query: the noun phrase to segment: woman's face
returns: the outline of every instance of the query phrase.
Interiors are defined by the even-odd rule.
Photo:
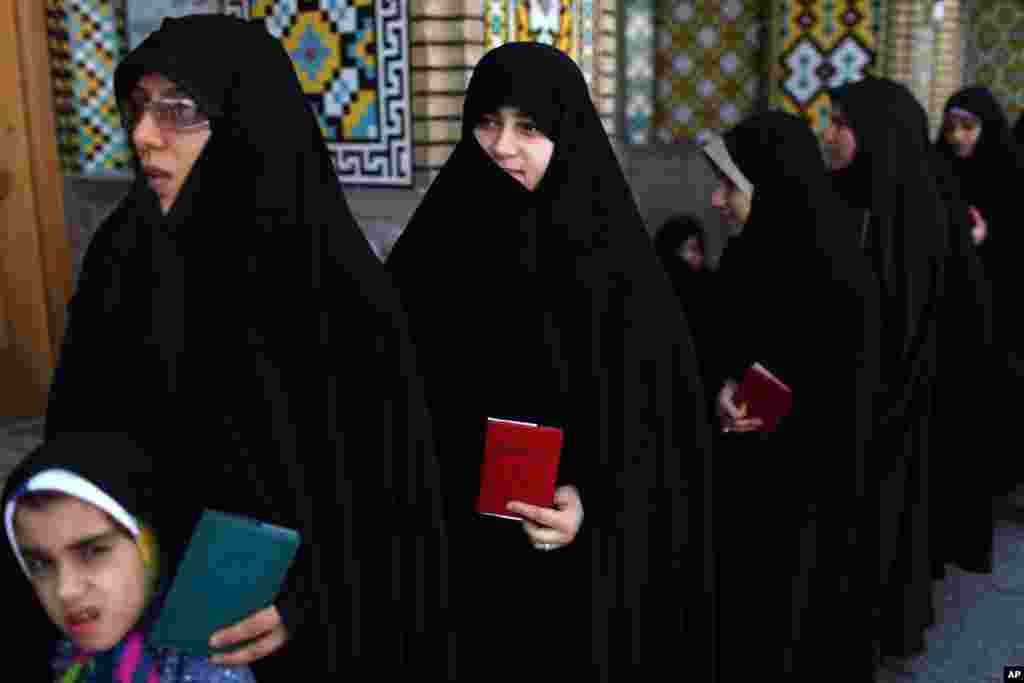
[[[973,153],[980,139],[982,128],[980,120],[972,116],[949,113],[944,119],[943,134],[945,139],[959,158],[969,158]]]
[[[752,197],[738,188],[726,175],[719,174],[719,184],[712,194],[711,201],[712,206],[720,212],[725,220],[731,224],[740,227],[746,224],[750,214]]]
[[[687,238],[680,247],[679,254],[682,259],[692,271],[699,271],[703,269],[705,264],[705,257],[703,248],[698,237],[694,235]]]
[[[827,162],[831,170],[843,170],[851,165],[856,155],[857,145],[855,134],[848,119],[837,104],[833,103],[833,107],[829,126],[825,130],[822,135],[822,140],[824,144]]]
[[[210,124],[198,110],[196,103],[167,78],[159,74],[146,74],[136,85],[128,105],[131,138],[150,188],[156,193],[163,213],[168,213],[173,205],[191,170],[211,136]]]
[[[496,112],[484,115],[474,129],[475,138],[490,158],[500,167],[531,191],[536,189],[544,175],[552,157],[555,143],[540,131],[530,117],[514,107],[502,107]]]

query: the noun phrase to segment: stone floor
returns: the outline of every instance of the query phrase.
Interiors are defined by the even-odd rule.
[[[1023,518],[1016,521],[1000,521],[995,531],[994,572],[990,575],[973,574],[950,566],[944,580],[935,584],[935,601],[938,622],[927,632],[927,650],[922,656],[903,664],[901,670],[887,669],[878,673],[877,683],[1002,683],[1004,666],[1024,666],[1024,522]],[[0,486],[10,471],[25,454],[41,441],[43,426],[42,419],[0,423]],[[1024,509],[1024,489],[1017,493],[1018,510]]]

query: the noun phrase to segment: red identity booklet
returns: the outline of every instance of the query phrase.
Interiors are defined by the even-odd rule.
[[[506,510],[506,504],[514,500],[548,508],[553,505],[555,486],[563,441],[563,430],[529,423],[489,418],[487,424],[484,455],[481,470],[481,484],[477,507],[478,513],[519,520],[523,517]]]
[[[763,431],[774,432],[779,420],[789,414],[792,407],[792,390],[777,377],[759,363],[755,363],[747,369],[743,381],[739,386],[734,400],[738,404],[742,402],[748,402],[748,416],[761,418],[764,422]]]

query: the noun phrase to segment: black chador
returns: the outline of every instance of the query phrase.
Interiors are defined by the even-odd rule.
[[[259,680],[282,681],[299,673],[318,679],[347,675],[353,662],[366,662],[382,673],[423,657],[444,658],[445,551],[437,469],[426,405],[398,295],[350,213],[318,125],[285,50],[261,25],[217,15],[168,19],[118,66],[115,87],[122,102],[145,73],[160,73],[197,100],[210,119],[213,132],[172,207],[165,215],[141,175],[90,245],[70,311],[70,324],[51,394],[46,427],[48,438],[67,431],[130,431],[140,443],[174,463],[178,489],[194,503],[297,528],[305,541],[277,603],[293,639],[278,653],[254,664]]]
[[[454,598],[462,611],[457,647],[460,681],[570,676],[588,680],[621,680],[630,673],[681,667],[700,680],[711,680],[710,438],[698,368],[686,322],[652,245],[579,68],[565,54],[545,45],[514,43],[490,51],[474,70],[465,101],[462,138],[397,243],[388,263],[409,312],[436,427],[449,522]],[[515,521],[477,516],[475,509],[486,417],[508,418],[562,427],[566,438],[558,483],[578,486],[584,510],[582,528],[573,543],[546,553],[535,550]],[[504,106],[517,107],[555,147],[540,184],[532,192],[490,158],[473,134],[478,123]]]

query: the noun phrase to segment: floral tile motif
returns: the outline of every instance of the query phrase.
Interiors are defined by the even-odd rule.
[[[977,0],[966,7],[967,49],[972,59],[973,66],[970,83],[988,86],[1011,115],[1024,110],[1024,4],[1016,0]]]
[[[653,126],[656,139],[665,143],[683,139],[700,139],[713,132],[722,132],[753,111],[763,82],[761,60],[762,3],[752,0],[671,0],[658,3],[655,23],[656,37],[654,67],[656,88]]]

